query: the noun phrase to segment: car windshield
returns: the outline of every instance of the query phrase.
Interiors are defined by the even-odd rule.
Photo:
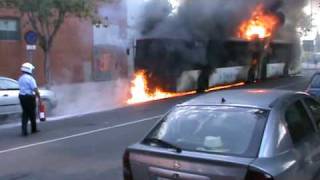
[[[320,75],[315,75],[312,80],[310,84],[310,87],[313,88],[320,88]]]
[[[188,106],[184,107],[178,107],[166,116],[160,123],[146,138],[156,138],[169,143],[175,145],[183,150],[210,153],[214,153],[250,157],[254,157],[257,155],[268,113],[267,111],[258,109],[233,107],[221,107],[211,106],[207,107],[201,106]]]

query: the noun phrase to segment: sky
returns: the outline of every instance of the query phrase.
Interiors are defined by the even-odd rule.
[[[313,25],[315,26],[312,31],[313,32],[311,32],[306,36],[301,38],[306,39],[314,39],[316,35],[317,31],[318,32],[320,33],[320,7],[319,9],[320,2],[313,1],[313,6],[310,5],[312,4],[310,2],[309,5],[304,8],[304,11],[308,14],[310,15],[312,12],[313,16]],[[314,8],[310,8],[312,7],[313,7]]]
[[[171,4],[173,8],[173,13],[176,13],[178,8],[179,8],[180,2],[181,4],[180,0],[169,0],[169,1]]]

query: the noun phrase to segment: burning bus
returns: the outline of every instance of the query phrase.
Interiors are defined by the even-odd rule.
[[[206,42],[201,42],[178,39],[144,39],[138,40],[136,46],[135,67],[135,71],[139,72],[143,71],[147,82],[147,88],[150,92],[158,88],[166,92],[183,92],[195,90],[202,91],[211,87],[219,85],[224,85],[244,81],[248,81],[252,78],[250,72],[253,51],[251,46],[257,46],[253,43],[255,42],[234,38],[222,43],[222,47],[217,47],[217,43],[212,41]],[[263,79],[278,76],[286,75],[288,72],[288,64],[291,58],[289,55],[293,49],[292,44],[282,41],[273,41],[270,45],[270,49],[259,63],[260,68],[256,68],[253,79]]]
[[[265,9],[261,3],[253,11],[250,18],[240,23],[233,37],[221,38],[220,37],[201,40],[194,38],[185,39],[181,38],[167,38],[153,37],[140,39],[136,41],[134,62],[136,75],[131,91],[132,97],[128,102],[131,103],[141,102],[198,92],[204,92],[212,89],[218,89],[235,85],[242,85],[246,82],[252,82],[278,76],[288,75],[291,61],[293,57],[295,47],[293,43],[275,39],[278,28],[284,24],[285,19],[283,14],[269,9]]]

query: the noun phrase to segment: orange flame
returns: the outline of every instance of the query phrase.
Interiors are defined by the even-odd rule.
[[[135,74],[135,78],[132,82],[132,86],[130,91],[131,95],[131,97],[127,102],[127,104],[133,104],[140,103],[157,100],[169,98],[174,97],[184,96],[194,94],[196,93],[196,91],[192,91],[180,93],[171,93],[165,92],[158,88],[153,92],[148,92],[147,83],[148,83],[145,76],[145,72],[144,71],[140,71]],[[245,84],[244,82],[239,82],[241,83],[238,83],[222,86],[213,87],[213,88],[206,90],[206,92],[215,91],[234,87],[246,85]]]
[[[140,71],[135,74],[135,78],[132,82],[131,93],[131,99],[130,99],[126,102],[129,104],[141,103],[155,100],[164,99],[172,97],[183,96],[192,94],[197,93],[194,91],[182,93],[172,93],[164,92],[160,89],[158,88],[153,92],[148,92],[147,83],[147,81],[145,77],[145,73],[144,71]]]
[[[233,84],[232,84],[221,86],[214,87],[207,90],[206,91],[206,92],[215,91],[226,89],[227,89],[235,87],[244,86],[245,84],[245,82],[241,82]]]
[[[238,37],[244,39],[249,40],[253,40],[257,37],[260,39],[271,37],[272,35],[279,23],[279,20],[277,16],[272,14],[265,11],[264,6],[261,4],[257,6],[257,7],[253,12],[251,16],[250,20],[244,21],[240,26],[238,33]]]

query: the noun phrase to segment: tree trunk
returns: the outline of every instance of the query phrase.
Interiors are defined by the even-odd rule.
[[[51,69],[50,66],[51,65],[50,60],[50,51],[51,49],[49,43],[49,37],[46,33],[45,41],[44,56],[45,54],[44,65],[44,69],[46,84],[46,88],[50,89],[52,85]]]
[[[46,88],[50,89],[52,84],[51,77],[50,61],[50,51],[48,50],[49,51],[44,51],[45,58],[44,61],[44,69],[46,84]]]

